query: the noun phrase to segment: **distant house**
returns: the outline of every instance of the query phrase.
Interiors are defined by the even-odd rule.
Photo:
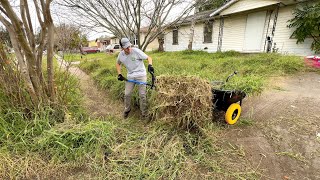
[[[110,44],[119,44],[119,38],[115,37],[117,36],[113,36],[111,37],[110,38]]]
[[[159,47],[158,39],[157,38],[155,39],[151,42],[148,45],[146,49],[146,51],[150,51],[157,50]],[[140,28],[140,39],[142,42],[145,38],[148,32],[148,28],[150,27],[142,27],[144,28]]]
[[[88,47],[97,47],[97,43],[96,40],[92,40],[88,42]]]
[[[89,43],[88,47],[97,47],[101,52],[106,50],[106,47],[110,44],[119,44],[119,39],[115,36],[111,36],[113,37],[104,37],[98,38],[94,40],[89,41]]]
[[[311,48],[312,39],[306,39],[304,43],[300,44],[296,44],[296,39],[290,37],[294,29],[287,28],[288,20],[293,18],[293,10],[307,0],[258,0],[232,0],[216,10],[197,13],[194,15],[197,21],[195,28],[195,34],[193,44],[194,50],[206,50],[210,52],[233,50],[246,53],[269,52],[276,51],[276,52],[301,55],[313,54]],[[182,22],[175,27],[171,27],[166,31],[165,40],[165,51],[177,51],[187,49],[188,45],[190,31],[191,17],[189,17],[189,20]]]
[[[159,45],[158,42],[157,38],[150,43],[148,45],[146,49],[146,51],[148,51],[157,50]],[[148,27],[143,27],[141,28],[140,29],[140,38],[141,44],[148,32]],[[111,44],[119,44],[119,39],[117,37],[113,36],[112,38],[111,36]],[[137,46],[137,38],[131,38],[130,40],[132,44],[132,45]]]
[[[106,46],[110,44],[111,44],[111,39],[109,37],[106,37],[102,38],[97,38],[95,41],[99,50],[101,51],[105,51],[106,50]]]

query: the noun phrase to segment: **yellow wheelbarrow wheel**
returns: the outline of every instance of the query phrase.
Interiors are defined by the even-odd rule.
[[[225,116],[225,120],[228,124],[232,125],[236,123],[240,116],[241,112],[241,108],[240,104],[234,103],[230,105],[226,112]]]

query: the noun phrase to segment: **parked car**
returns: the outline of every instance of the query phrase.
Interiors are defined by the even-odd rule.
[[[97,48],[99,47],[94,46],[96,47],[82,47],[82,52],[83,54],[96,53],[100,52],[101,51]]]
[[[106,52],[110,52],[110,50],[112,47],[112,45],[110,44],[106,46],[105,50]]]
[[[121,49],[120,44],[111,44],[111,45],[107,51],[108,52],[112,53],[116,52],[121,51]],[[108,49],[108,46],[107,47]]]
[[[305,59],[305,64],[309,66],[315,67],[316,68],[320,68],[320,56],[307,56],[303,59]]]

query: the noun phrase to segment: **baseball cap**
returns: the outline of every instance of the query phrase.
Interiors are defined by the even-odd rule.
[[[122,38],[121,41],[122,48],[127,48],[131,46],[132,45],[129,40],[128,38]]]

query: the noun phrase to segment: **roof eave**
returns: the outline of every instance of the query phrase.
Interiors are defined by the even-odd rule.
[[[208,16],[212,17],[215,16],[221,12],[235,3],[239,1],[240,0],[232,0],[230,1],[224,5],[219,8]]]
[[[167,27],[168,28],[175,28],[176,27],[190,25],[191,23],[191,21],[187,21],[189,22],[185,22],[174,24],[173,24]],[[200,23],[212,20],[214,20],[214,17],[210,17],[210,18],[201,19],[196,21],[196,23]]]

